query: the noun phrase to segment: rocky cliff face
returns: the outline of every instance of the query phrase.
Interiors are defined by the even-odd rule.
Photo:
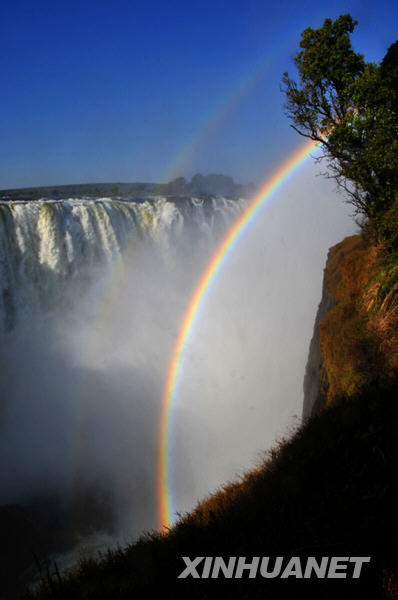
[[[373,386],[378,388],[386,386],[398,370],[398,271],[396,257],[382,248],[369,244],[362,235],[349,237],[330,249],[324,273],[322,298],[317,312],[304,380],[303,420],[307,419],[316,413],[324,406],[342,398],[349,399],[364,394]]]
[[[320,325],[333,306],[334,302],[328,290],[326,283],[326,275],[324,275],[321,300],[317,310],[312,338],[310,344],[303,385],[304,396],[302,417],[305,421],[323,407],[326,401],[326,397],[321,388],[321,381],[322,359],[320,347]],[[327,261],[329,261],[331,251],[329,251]]]

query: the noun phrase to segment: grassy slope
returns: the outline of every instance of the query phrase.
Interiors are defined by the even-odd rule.
[[[202,502],[167,534],[150,534],[124,551],[110,553],[101,560],[84,562],[68,579],[48,578],[34,598],[91,598],[95,599],[130,598],[180,592],[185,597],[206,599],[225,596],[236,598],[297,598],[300,592],[306,599],[351,598],[393,598],[397,563],[398,525],[396,515],[397,495],[395,481],[398,458],[397,430],[398,416],[396,364],[394,329],[396,334],[396,299],[394,279],[384,260],[359,237],[352,237],[335,247],[326,271],[327,283],[337,302],[322,326],[323,381],[328,395],[328,406],[286,441],[269,452],[261,466]],[[175,577],[183,568],[181,556],[373,556],[371,565],[360,580],[179,580]]]

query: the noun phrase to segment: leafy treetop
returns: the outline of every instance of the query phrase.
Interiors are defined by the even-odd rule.
[[[398,133],[397,88],[398,42],[392,45],[380,67],[374,63],[365,62],[363,55],[353,50],[350,37],[357,23],[348,13],[334,20],[326,19],[320,29],[307,28],[302,34],[299,53],[294,57],[299,76],[298,83],[285,72],[282,80],[286,101],[286,111],[292,122],[292,126],[299,134],[320,142],[328,165],[327,177],[333,177],[346,193],[348,201],[355,207],[355,213],[363,215],[376,232],[384,215],[393,205],[398,193]]]

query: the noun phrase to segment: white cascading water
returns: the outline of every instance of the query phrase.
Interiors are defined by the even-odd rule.
[[[143,239],[150,239],[159,249],[163,258],[167,261],[167,252],[174,252],[178,246],[179,236],[186,235],[188,227],[198,243],[209,245],[212,238],[217,238],[241,211],[244,201],[235,201],[222,198],[214,198],[207,202],[197,199],[172,201],[159,197],[140,202],[105,199],[74,199],[0,203],[0,313],[5,329],[10,329],[20,317],[57,307],[64,301],[66,288],[76,282],[85,286],[92,280],[94,271],[119,259],[128,246]]]
[[[1,398],[0,411],[0,504],[40,505],[55,497],[55,511],[63,525],[58,535],[63,549],[72,540],[103,530],[127,539],[157,525],[155,481],[158,417],[162,386],[181,318],[198,277],[218,243],[246,204],[246,200],[151,197],[140,201],[101,198],[0,202],[0,392]]]
[[[24,548],[30,548],[45,562],[51,554],[61,569],[71,567],[82,551],[94,554],[118,542],[128,541],[157,524],[154,481],[159,404],[164,376],[181,315],[196,279],[218,241],[243,209],[245,200],[153,197],[136,201],[125,198],[73,198],[61,200],[0,201],[0,518],[17,519],[10,532],[2,530],[2,536],[22,535],[24,542],[12,565],[17,579],[26,583],[38,578],[36,564],[23,556]]]

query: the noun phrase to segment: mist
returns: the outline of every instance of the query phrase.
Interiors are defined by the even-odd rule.
[[[156,483],[157,431],[162,390],[180,323],[198,278],[233,219],[217,210],[205,226],[176,219],[157,223],[151,238],[137,237],[117,258],[86,267],[92,271],[84,286],[80,280],[68,280],[61,298],[44,310],[36,309],[19,318],[11,330],[2,334],[0,357],[2,367],[0,439],[1,473],[0,504],[29,503],[56,494],[68,516],[68,527],[85,532],[106,530],[126,542],[157,526]],[[357,229],[348,207],[335,192],[330,181],[315,179],[316,167],[307,166],[279,192],[242,239],[216,281],[185,352],[183,372],[172,416],[174,488],[177,510],[182,513],[195,505],[198,500],[257,464],[265,450],[300,422],[304,371],[316,310],[321,296],[322,272],[329,247]]]

